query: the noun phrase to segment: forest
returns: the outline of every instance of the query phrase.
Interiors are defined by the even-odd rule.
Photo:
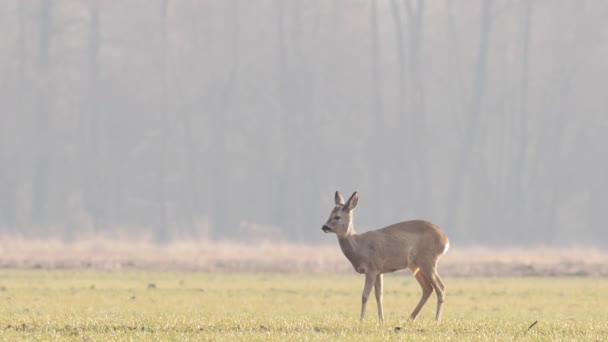
[[[454,245],[607,245],[608,231],[602,215],[608,211],[608,134],[608,98],[605,91],[608,72],[608,2],[599,0],[366,0],[142,0],[120,1],[84,0],[5,0],[0,7],[0,235],[33,238],[57,237],[70,241],[85,236],[149,237],[161,242],[184,239],[244,241],[287,241],[315,244],[328,239],[320,230],[332,208],[334,191],[361,193],[354,224],[360,232],[408,219],[426,219],[443,227]]]

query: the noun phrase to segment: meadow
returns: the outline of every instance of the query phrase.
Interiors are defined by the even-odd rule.
[[[381,325],[377,318],[375,300],[371,298],[366,319],[361,323],[358,318],[363,277],[355,274],[311,273],[241,273],[186,271],[0,269],[0,340],[72,340],[76,341],[149,340],[202,341],[209,340],[284,341],[288,340],[351,341],[355,340],[396,341],[557,340],[608,341],[608,278],[596,277],[473,277],[445,276],[447,295],[443,322],[437,323],[433,320],[436,298],[432,296],[417,321],[411,322],[407,318],[421,296],[419,287],[408,271],[385,275],[385,321]]]

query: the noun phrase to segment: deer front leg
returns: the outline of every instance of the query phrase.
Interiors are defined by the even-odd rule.
[[[373,273],[366,273],[365,284],[362,295],[362,302],[360,319],[363,320],[365,315],[366,306],[372,287],[373,286],[376,279],[377,274]]]
[[[382,304],[383,290],[383,275],[379,273],[376,277],[375,286],[374,284],[376,300],[377,303],[379,320],[383,322],[383,308]]]

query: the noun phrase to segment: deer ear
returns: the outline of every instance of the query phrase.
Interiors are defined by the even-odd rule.
[[[345,205],[345,206],[349,211],[353,210],[356,206],[358,202],[358,199],[359,195],[357,191],[355,191],[351,196]]]
[[[340,191],[336,191],[335,194],[335,198],[334,198],[336,206],[337,205],[343,205],[345,204],[345,200],[344,197]]]

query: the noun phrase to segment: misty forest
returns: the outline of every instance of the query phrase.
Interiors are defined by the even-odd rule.
[[[67,241],[94,235],[146,237],[162,242],[178,239],[319,242],[329,240],[320,230],[333,206],[334,191],[361,193],[354,224],[360,232],[408,219],[427,219],[441,226],[455,245],[608,245],[608,229],[602,216],[608,211],[608,100],[606,83],[608,72],[608,2],[600,0],[366,0],[144,0],[122,1],[84,0],[5,0],[0,7],[0,235],[33,238],[59,237]]]

